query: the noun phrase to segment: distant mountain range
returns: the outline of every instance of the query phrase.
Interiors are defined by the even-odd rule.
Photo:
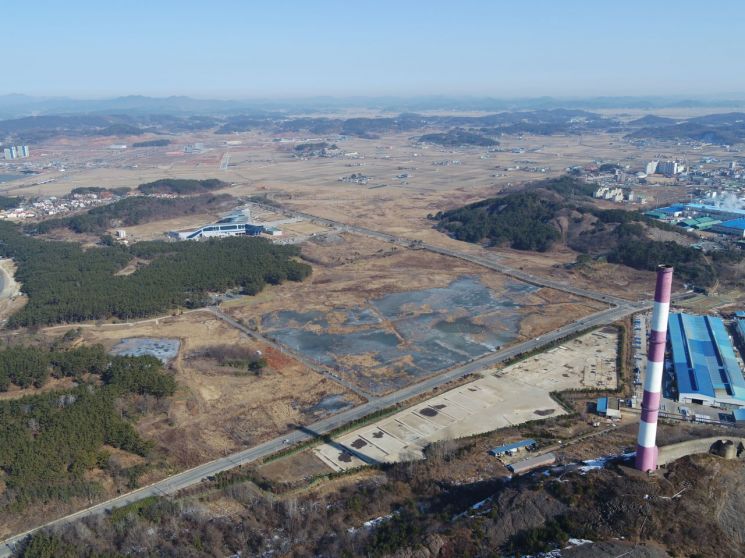
[[[561,108],[576,109],[620,109],[695,108],[736,108],[745,107],[745,94],[726,98],[698,98],[647,96],[636,96],[568,98],[543,97],[531,98],[505,98],[453,96],[387,97],[314,97],[294,99],[262,99],[240,100],[198,99],[184,96],[154,97],[136,95],[101,99],[76,99],[65,97],[36,97],[20,94],[0,95],[0,119],[4,119],[35,115],[93,113],[116,114],[169,114],[180,115],[189,114],[212,115],[247,114],[268,114],[327,113],[338,109],[367,108],[390,112],[441,110],[501,111],[508,110],[531,110]]]
[[[676,119],[649,114],[629,122],[580,108],[496,108],[486,111],[486,100],[477,106],[477,100],[455,101],[449,106],[450,114],[427,114],[425,105],[436,107],[435,99],[404,100],[408,105],[420,103],[419,112],[401,111],[395,116],[386,115],[348,118],[328,113],[354,102],[367,108],[374,107],[396,113],[390,99],[305,100],[306,105],[279,106],[279,102],[249,102],[192,99],[187,97],[154,98],[133,96],[106,100],[85,101],[65,99],[40,99],[18,95],[0,96],[0,141],[6,143],[37,144],[52,137],[95,136],[129,137],[147,134],[164,136],[206,130],[227,134],[261,130],[278,135],[288,134],[337,135],[374,139],[389,133],[418,133],[420,141],[452,146],[470,145],[495,146],[500,136],[526,134],[544,135],[593,133],[598,131],[625,133],[627,138],[637,140],[690,140],[721,144],[734,144],[745,142],[745,112],[736,111]],[[459,111],[476,110],[475,106],[488,113],[476,116]],[[443,110],[447,105],[442,97],[439,107]],[[611,102],[597,98],[586,102]],[[17,116],[3,119],[3,112]],[[534,98],[523,103],[538,103]],[[542,99],[542,103],[548,105],[550,100]]]

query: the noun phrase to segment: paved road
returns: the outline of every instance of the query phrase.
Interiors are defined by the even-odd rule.
[[[289,446],[308,440],[313,437],[307,430],[322,435],[348,423],[416,396],[427,393],[457,378],[478,372],[523,353],[537,349],[559,339],[588,328],[611,323],[642,309],[650,308],[652,303],[627,304],[590,315],[542,336],[493,353],[387,395],[371,400],[364,404],[306,426],[304,431],[296,430],[284,436],[275,438],[264,443],[203,464],[129,493],[101,503],[17,535],[0,543],[0,557],[10,556],[12,547],[35,530],[47,527],[60,526],[70,522],[126,505],[150,496],[160,496],[172,494],[199,483],[205,478],[263,458]],[[244,327],[236,322],[236,327]]]
[[[651,308],[651,302],[633,302],[579,288],[549,279],[534,276],[505,266],[491,258],[472,255],[360,227],[353,226],[299,212],[285,210],[289,214],[339,229],[364,235],[411,248],[422,249],[471,262],[538,286],[553,288],[609,304],[610,308],[593,314],[539,337],[490,354],[384,396],[370,399],[364,404],[306,426],[304,431],[299,430],[179,473],[150,485],[35,528],[0,542],[0,558],[10,556],[13,547],[29,534],[41,528],[58,526],[129,504],[150,496],[169,495],[199,483],[205,478],[263,458],[289,446],[311,439],[308,429],[321,436],[343,425],[416,396],[429,392],[455,379],[478,372],[523,353],[535,350],[567,336],[589,328],[612,323],[628,315]],[[216,316],[251,336],[260,337],[255,333],[216,308],[209,308]],[[306,364],[328,376],[329,372],[307,361]],[[283,350],[279,345],[261,337],[261,340]],[[331,374],[333,381],[345,384],[343,380]],[[359,391],[351,385],[346,387]]]

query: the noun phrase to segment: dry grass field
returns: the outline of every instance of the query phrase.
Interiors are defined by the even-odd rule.
[[[338,157],[301,159],[293,156],[292,146],[307,139],[300,134],[287,134],[282,143],[271,133],[255,131],[224,136],[207,131],[174,137],[172,146],[117,151],[106,148],[112,143],[131,143],[134,138],[82,138],[49,140],[32,151],[31,162],[42,164],[60,160],[65,166],[65,173],[50,167],[42,173],[2,185],[3,194],[61,195],[78,186],[135,187],[141,183],[167,177],[192,178],[219,178],[231,184],[223,191],[237,197],[267,195],[287,207],[351,224],[363,226],[469,252],[483,254],[484,248],[455,241],[434,230],[428,215],[487,197],[530,181],[561,175],[571,166],[606,161],[641,169],[647,160],[658,158],[688,158],[694,161],[704,156],[727,157],[725,149],[713,145],[697,150],[668,143],[638,147],[627,142],[618,134],[601,133],[581,136],[502,136],[499,152],[477,147],[451,149],[415,143],[416,134],[392,134],[372,140],[349,137],[321,138],[337,144],[344,155]],[[511,264],[533,272],[622,296],[642,297],[650,276],[611,265],[590,275],[566,270],[563,266],[574,261],[576,254],[559,246],[547,254],[528,254],[501,249],[489,251]],[[216,216],[208,214],[132,227],[128,231],[134,240],[160,238],[166,231],[205,223]],[[648,197],[650,204],[670,201],[688,193],[679,186],[652,185],[638,189]],[[303,237],[320,231],[304,224],[288,226],[288,233]],[[338,179],[359,172],[369,177],[367,185],[348,184]],[[200,153],[183,153],[185,144],[203,143],[205,150]],[[643,110],[614,115],[626,120],[644,114]],[[220,169],[220,162],[226,153],[231,157],[227,169]],[[241,145],[226,145],[227,140],[240,140]],[[51,178],[54,182],[37,186],[33,184]]]
[[[146,438],[154,440],[174,468],[188,467],[279,435],[288,430],[289,425],[308,422],[323,415],[321,411],[316,412],[313,408],[326,397],[338,395],[351,405],[360,404],[360,398],[289,357],[264,344],[254,341],[208,312],[197,311],[132,325],[117,324],[83,327],[80,342],[88,344],[102,343],[108,350],[124,338],[140,337],[178,339],[181,343],[178,355],[170,364],[179,386],[177,393],[166,407],[154,406],[150,410],[156,411],[139,422],[138,428]],[[269,364],[260,375],[238,371],[197,356],[206,348],[221,345],[238,346],[261,351]],[[45,329],[48,335],[60,336],[69,326]]]

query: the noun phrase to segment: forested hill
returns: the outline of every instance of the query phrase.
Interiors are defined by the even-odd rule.
[[[161,362],[152,356],[130,357],[108,355],[101,345],[91,347],[83,346],[67,350],[20,346],[0,348],[0,390],[4,391],[11,382],[23,387],[33,384],[38,387],[44,384],[50,375],[57,378],[74,377],[78,386],[71,389],[49,391],[12,400],[0,401],[0,473],[5,489],[0,500],[0,514],[11,514],[31,503],[58,499],[67,500],[76,496],[98,496],[103,492],[101,484],[85,473],[97,467],[104,469],[110,454],[103,448],[104,444],[146,457],[152,445],[141,438],[128,417],[130,413],[122,412],[124,400],[134,395],[163,397],[172,395],[177,387],[174,377],[162,368]],[[132,481],[136,482],[139,471],[130,470]]]
[[[649,232],[654,227],[682,236],[680,228],[657,222],[635,211],[598,209],[589,199],[593,186],[567,177],[531,184],[523,191],[484,200],[436,214],[437,228],[459,240],[494,245],[505,245],[517,250],[547,251],[560,241],[578,252],[642,270],[654,270],[661,261],[675,265],[677,277],[686,282],[700,286],[708,286],[735,273],[735,266],[744,258],[740,251],[721,250],[708,256],[683,242],[654,240]]]
[[[163,194],[186,195],[201,194],[227,187],[228,184],[218,179],[206,179],[202,180],[192,179],[179,179],[168,178],[157,180],[153,182],[142,184],[138,186],[138,190],[144,194]]]
[[[56,229],[66,228],[77,233],[88,233],[101,234],[114,227],[130,226],[204,212],[222,211],[233,208],[236,203],[236,199],[227,194],[203,194],[189,197],[169,198],[139,196],[126,198],[110,204],[93,208],[82,214],[66,217],[46,220],[26,227],[29,232],[46,233]]]
[[[418,140],[423,143],[431,143],[447,147],[474,146],[495,146],[500,143],[493,139],[477,133],[470,132],[460,129],[455,129],[442,133],[434,133],[422,135]]]
[[[591,196],[594,189],[592,185],[568,176],[532,183],[522,191],[484,200],[438,214],[438,228],[451,234],[456,239],[471,242],[479,242],[488,241],[495,245],[507,243],[512,248],[523,250],[546,251],[560,238],[559,230],[554,222],[561,210],[567,207],[566,199]]]
[[[0,256],[13,258],[17,265],[16,277],[29,299],[28,304],[8,321],[9,326],[14,327],[110,318],[133,319],[163,313],[178,307],[198,307],[207,304],[208,293],[240,288],[245,294],[256,294],[268,283],[275,284],[288,280],[301,281],[311,273],[310,266],[295,260],[300,251],[295,247],[275,245],[263,239],[238,237],[200,242],[141,242],[130,247],[112,246],[84,250],[76,243],[46,241],[24,235],[17,226],[3,221],[0,225]],[[150,262],[130,275],[115,275],[135,257]]]
[[[512,248],[526,250],[547,251],[559,237],[559,231],[550,223],[559,208],[557,203],[541,198],[537,193],[516,193],[500,198],[489,199],[439,214],[439,228],[448,232],[456,239],[471,242],[480,242],[487,239],[494,244],[508,243]]]

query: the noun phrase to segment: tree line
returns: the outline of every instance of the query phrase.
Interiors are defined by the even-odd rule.
[[[149,222],[222,209],[232,205],[235,199],[227,194],[218,195],[202,194],[194,197],[179,198],[129,197],[110,204],[93,208],[83,214],[60,218],[46,220],[26,227],[27,232],[44,234],[56,229],[65,228],[77,233],[86,233],[101,234],[114,227],[132,226]]]
[[[139,185],[137,189],[144,194],[166,194],[189,195],[205,193],[226,187],[228,184],[218,179],[205,179],[201,180],[195,179],[182,179],[166,178]]]

